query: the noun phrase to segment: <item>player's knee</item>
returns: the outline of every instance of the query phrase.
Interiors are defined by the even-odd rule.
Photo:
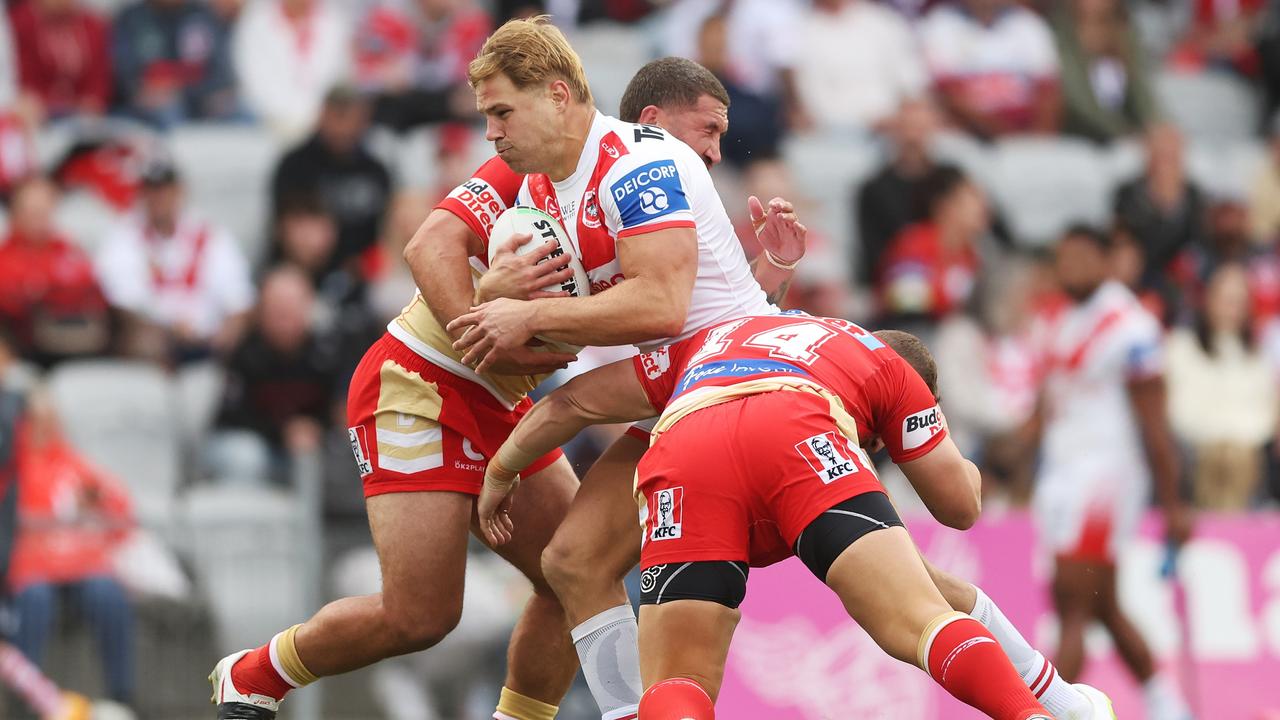
[[[541,559],[542,571],[546,581],[555,592],[561,594],[579,592],[582,587],[593,579],[589,559],[579,546],[569,542],[561,542],[558,534],[542,552]]]
[[[387,618],[394,640],[396,654],[405,654],[425,650],[436,645],[456,628],[461,618],[461,603],[453,605],[430,608],[413,608],[400,612],[389,613]]]

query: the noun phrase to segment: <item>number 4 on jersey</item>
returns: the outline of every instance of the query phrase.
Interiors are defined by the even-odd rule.
[[[747,340],[743,345],[755,348],[768,349],[771,357],[780,358],[810,366],[819,359],[817,349],[824,343],[836,335],[836,331],[816,322],[809,321],[787,325],[758,333]]]

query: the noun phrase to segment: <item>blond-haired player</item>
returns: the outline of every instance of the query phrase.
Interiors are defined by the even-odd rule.
[[[521,297],[553,281],[546,268],[506,253],[474,284],[486,258],[489,224],[511,202],[497,185],[519,178],[499,159],[453,193],[423,224],[406,254],[422,291],[367,354],[351,384],[348,409],[351,440],[363,478],[371,526],[384,573],[382,594],[339,600],[257,649],[235,653],[219,663],[212,676],[219,718],[273,718],[284,695],[292,688],[389,657],[431,647],[453,628],[460,613],[467,534],[486,462],[529,405],[524,395],[546,372],[572,359],[519,345],[494,351],[484,373],[465,365],[441,324],[466,312],[476,300],[506,294]],[[668,213],[661,229],[634,222],[620,229],[616,201],[597,200],[598,226],[586,241],[596,254],[588,261],[593,283],[617,287],[589,301],[618,297],[593,325],[612,328],[614,335],[569,334],[577,344],[662,340],[661,331],[682,326],[692,307],[707,306],[708,324],[732,315],[770,310],[716,199],[716,217],[697,218],[716,228],[715,245],[695,235],[692,212]],[[578,667],[562,610],[541,572],[539,557],[578,487],[572,471],[557,451],[540,459],[523,502],[522,533],[499,552],[533,581],[535,592],[513,636],[499,718],[550,718]],[[596,116],[577,58],[555,28],[537,21],[509,24],[491,38],[479,66],[505,55],[499,65],[530,84],[519,90],[502,69],[508,103],[490,115],[503,114],[502,158],[517,146],[581,156]],[[648,75],[685,85],[685,92],[659,92],[661,82],[647,83],[659,107],[639,105],[651,119],[679,127],[698,151],[663,136],[657,153],[661,129],[644,129],[647,162],[678,161],[681,175],[699,175],[685,197],[700,207],[715,197],[704,166],[718,158],[718,138],[724,127],[723,102],[705,97],[706,78],[676,61],[670,72]],[[755,205],[767,248],[803,248],[803,231],[785,203],[771,203],[769,213]],[[777,287],[790,278],[790,271],[767,264],[758,275]],[[584,202],[565,226],[596,223]],[[623,142],[609,147],[620,154],[642,155]],[[637,302],[655,309],[642,317],[631,311]],[[704,253],[715,268],[703,272],[698,260]],[[637,127],[607,119],[628,134]],[[798,255],[777,258],[789,265]]]

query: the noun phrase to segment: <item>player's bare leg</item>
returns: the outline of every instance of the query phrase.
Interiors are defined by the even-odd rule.
[[[700,600],[683,599],[655,605],[643,605],[640,609],[640,639],[641,674],[646,689],[661,681],[673,678],[687,678],[695,681],[713,701],[718,696],[731,639],[741,615],[740,611],[715,602]]]
[[[371,496],[366,502],[374,544],[379,557],[383,581],[382,593],[333,601],[302,625],[283,631],[263,647],[228,657],[213,671],[220,718],[272,718],[286,692],[322,677],[351,671],[389,657],[430,648],[448,634],[461,617],[467,538],[474,500],[470,495],[447,492],[411,492]]]
[[[847,611],[890,656],[920,666],[955,697],[999,720],[1045,717],[1045,710],[1035,699],[989,632],[973,618],[953,610],[934,584],[905,528],[893,527],[864,534],[841,553],[828,570],[826,582],[839,595]]]
[[[543,569],[552,587],[561,595],[570,624],[575,626],[605,611],[628,602],[622,579],[639,562],[640,534],[633,488],[636,467],[648,446],[646,442],[625,433],[604,451],[587,473],[568,513],[543,554]]]
[[[938,568],[923,558],[930,577],[952,609],[968,614],[983,624],[995,637],[1025,683],[1045,708],[1062,720],[1110,720],[1114,717],[1109,700],[1103,693],[1091,687],[1073,685],[1062,677],[1042,653],[1032,647],[992,600],[976,586]]]
[[[502,701],[499,706],[499,717],[536,717],[539,709],[553,718],[556,707],[570,686],[578,668],[578,658],[569,635],[565,612],[542,573],[541,557],[559,522],[565,515],[578,487],[578,481],[567,460],[563,458],[526,479],[511,512],[515,527],[513,540],[495,549],[497,553],[522,572],[533,584],[534,592],[513,632],[508,651],[508,668]],[[473,517],[472,532],[483,541]],[[534,701],[539,704],[521,702],[521,698]]]
[[[547,579],[564,606],[583,671],[604,720],[618,720],[633,716],[641,694],[636,621],[621,581],[638,562],[640,550],[640,532],[633,490],[635,467],[647,448],[647,442],[625,434],[612,444],[588,471],[568,513],[543,554],[542,567]]]
[[[1124,612],[1119,603],[1116,568],[1112,564],[1097,567],[1097,573],[1100,577],[1100,589],[1095,606],[1097,618],[1106,628],[1121,659],[1142,686],[1148,714],[1153,720],[1185,720],[1190,717],[1190,712],[1183,696],[1169,679],[1158,671],[1148,644],[1137,628]]]
[[[1074,682],[1082,672],[1084,661],[1084,636],[1089,623],[1097,614],[1097,599],[1103,588],[1101,570],[1105,567],[1099,563],[1059,557],[1056,561],[1052,589],[1052,598],[1059,620],[1059,643],[1055,663],[1061,675],[1069,681]]]

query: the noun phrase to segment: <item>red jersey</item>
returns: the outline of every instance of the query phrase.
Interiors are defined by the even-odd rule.
[[[500,157],[494,156],[477,169],[472,178],[454,188],[436,207],[449,212],[461,219],[481,240],[486,252],[476,258],[487,267],[487,253],[490,231],[494,222],[501,213],[515,204],[525,176],[512,170]]]
[[[678,343],[633,358],[635,370],[653,407],[664,412],[675,400],[687,401],[700,394],[712,396],[741,383],[773,379],[783,384],[813,384],[837,397],[856,424],[860,443],[879,435],[895,463],[914,460],[928,453],[947,435],[940,407],[923,380],[906,361],[865,329],[844,320],[789,313],[780,315],[747,317],[714,326]]]

